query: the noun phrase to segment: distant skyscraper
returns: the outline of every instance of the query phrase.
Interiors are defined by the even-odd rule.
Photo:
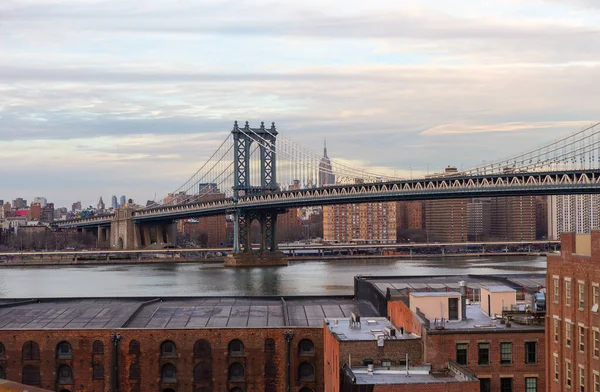
[[[47,203],[47,199],[44,197],[34,197],[33,202],[34,203],[39,203],[42,208],[46,207]]]
[[[126,196],[124,195],[123,194],[120,198],[120,207],[123,207],[127,202]]]
[[[101,211],[105,210],[105,203],[103,201],[102,197],[100,197],[97,207],[97,209]]]
[[[20,197],[19,197],[12,201],[12,207],[15,209],[23,209],[27,207],[27,200],[24,199]]]
[[[325,142],[324,149],[324,154],[319,164],[318,183],[319,186],[331,185],[335,184],[335,176],[332,171],[332,167],[331,162],[327,154],[327,148]]]
[[[80,201],[74,203],[73,202],[71,211],[74,212],[83,210],[82,209],[82,205]]]
[[[473,199],[468,202],[467,207],[467,218],[468,240],[475,241],[483,241],[488,240],[491,232],[491,198],[483,198],[481,199]]]
[[[111,203],[111,207],[114,209],[118,208],[119,207],[118,202],[118,200],[116,196],[114,194],[112,197]]]

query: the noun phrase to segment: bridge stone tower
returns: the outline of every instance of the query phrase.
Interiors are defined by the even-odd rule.
[[[233,190],[235,203],[241,197],[257,194],[263,194],[278,191],[278,186],[276,179],[276,140],[277,132],[274,122],[268,130],[262,121],[260,128],[250,128],[248,121],[241,129],[236,121],[231,133],[234,141],[234,183]],[[287,265],[287,259],[278,251],[276,237],[277,215],[283,211],[271,209],[259,210],[254,209],[249,210],[239,207],[234,210],[234,235],[233,254],[227,259],[225,264],[231,266],[278,265]],[[253,143],[257,144],[260,155],[260,185],[253,185],[251,176],[250,161]],[[260,223],[261,233],[260,251],[256,253],[252,252],[251,235],[251,226],[254,219]]]

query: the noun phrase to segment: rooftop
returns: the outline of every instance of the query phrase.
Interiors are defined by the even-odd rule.
[[[353,325],[350,318],[326,318],[325,321],[330,332],[340,341],[377,341],[379,336],[385,336],[385,340],[407,340],[418,339],[418,336],[408,333],[401,334],[387,318],[383,317],[370,317],[362,315],[360,323]],[[386,326],[396,332],[394,337],[386,335],[384,333]]]
[[[376,316],[377,312],[370,303],[363,301],[356,301],[349,297],[247,297],[243,298],[229,297],[170,297],[168,298],[84,298],[62,299],[0,300],[0,330],[25,329],[87,329],[130,328],[153,329],[283,327],[288,326],[322,328],[324,318],[348,318],[353,311],[368,317]]]
[[[532,331],[539,330],[544,330],[544,319],[542,318],[541,323],[536,323],[534,319],[524,313],[522,316],[518,315],[513,315],[513,320],[507,328],[507,324],[503,324],[500,319],[493,319],[483,312],[479,304],[471,304],[466,307],[466,320],[450,321],[443,324],[430,320],[430,330],[443,331],[447,331],[452,332],[463,329],[472,330],[515,330],[515,331],[524,330]]]
[[[461,374],[459,375],[451,371],[446,374],[431,374],[431,366],[420,366],[416,367],[412,366],[408,369],[408,376],[406,369],[402,367],[392,368],[374,368],[370,374],[367,367],[354,367],[350,370],[354,376],[356,385],[373,385],[416,384],[443,383],[453,382],[475,381],[475,380]]]
[[[515,292],[516,290],[512,288],[502,285],[490,285],[488,286],[483,286],[482,288],[486,289],[488,291],[493,293],[496,292],[502,293],[511,292]]]
[[[448,292],[444,291],[442,292],[412,292],[409,294],[415,297],[439,297],[454,296],[458,296],[462,295],[459,292],[449,291]]]

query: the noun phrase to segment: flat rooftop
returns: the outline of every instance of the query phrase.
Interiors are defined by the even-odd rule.
[[[112,329],[127,328],[154,329],[288,327],[309,327],[322,328],[324,318],[349,318],[352,311],[368,317],[378,316],[375,308],[368,301],[357,301],[349,297],[244,297],[170,297],[168,298],[80,298],[66,299],[4,300],[0,301],[0,330],[77,329]]]
[[[407,374],[406,369],[401,367],[388,369],[374,368],[373,372],[369,373],[366,367],[353,367],[351,370],[355,377],[355,381],[356,385],[380,385],[409,384],[451,383],[458,382],[463,382],[466,380],[457,377],[453,372],[443,375],[435,375],[430,373],[431,367],[427,366],[413,367],[411,365]]]
[[[535,292],[538,288],[546,285],[545,278],[545,274],[510,274],[506,275],[464,275],[442,276],[360,276],[360,279],[371,283],[373,287],[385,296],[389,288],[391,295],[406,295],[407,293],[422,292],[444,292],[449,291],[456,292],[460,292],[459,281],[465,281],[467,286],[471,289],[479,289],[487,287],[501,286],[518,290],[524,288],[531,293]]]
[[[418,336],[408,333],[400,334],[400,330],[396,329],[394,325],[385,317],[366,317],[361,314],[361,322],[353,325],[350,318],[326,318],[325,321],[330,332],[340,341],[376,341],[379,335],[383,336],[385,327],[395,330],[395,337],[385,336],[385,340],[407,340],[418,339]]]
[[[479,304],[471,304],[466,307],[466,320],[450,321],[443,323],[443,329],[439,322],[435,324],[434,320],[430,320],[430,331],[434,333],[443,331],[454,332],[458,330],[485,331],[495,331],[513,330],[517,331],[521,330],[534,331],[539,330],[544,331],[544,318],[541,319],[541,323],[536,323],[534,319],[526,314],[513,316],[513,320],[508,328],[506,324],[502,324],[500,319],[493,319],[483,312]]]

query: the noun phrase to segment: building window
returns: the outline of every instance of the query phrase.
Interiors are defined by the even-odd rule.
[[[63,365],[58,368],[58,384],[66,385],[70,385],[73,384],[73,377],[71,368],[67,365]]]
[[[481,378],[480,381],[480,392],[491,392],[491,379],[489,378]]]
[[[161,382],[164,383],[175,383],[177,380],[177,372],[176,368],[173,364],[169,363],[168,363],[164,365],[163,366],[161,370]]]
[[[559,380],[559,361],[558,356],[554,356],[554,380],[557,381]]]
[[[525,380],[526,391],[524,392],[537,392],[537,378],[533,377],[526,377]]]
[[[175,344],[171,341],[166,341],[161,344],[161,357],[175,357],[177,356]]]
[[[526,353],[525,362],[527,364],[535,364],[537,361],[537,342],[526,342],[525,345],[525,355]]]
[[[554,301],[555,303],[559,303],[559,281],[558,277],[553,279],[554,283]]]
[[[566,386],[567,388],[571,388],[572,382],[572,375],[571,362],[568,360],[566,360],[565,364],[566,376],[565,380]]]
[[[566,328],[565,332],[566,342],[566,346],[569,347],[571,346],[572,334],[572,325],[570,322],[566,322]]]
[[[571,304],[571,280],[565,280],[565,304],[566,306],[570,306]]]
[[[100,355],[104,353],[104,346],[102,341],[96,340],[93,344],[93,354],[97,354]]]
[[[512,362],[512,343],[508,342],[505,342],[500,344],[500,363],[503,364],[511,364]]]
[[[138,363],[134,363],[130,365],[129,370],[129,379],[132,380],[140,380],[141,378],[141,370]]]
[[[264,349],[265,353],[274,353],[275,351],[275,343],[274,339],[270,338],[267,338],[265,341],[265,345]]]
[[[140,354],[140,343],[136,340],[131,340],[129,346],[129,354]]]
[[[596,358],[600,356],[600,333],[598,330],[594,330],[593,333],[593,354]]]
[[[212,378],[212,371],[211,367],[208,363],[202,362],[196,365],[194,369],[194,382],[199,383],[206,382],[210,382]]]
[[[513,390],[513,382],[512,378],[501,378],[500,381],[500,392],[512,392]]]
[[[585,392],[585,370],[583,366],[580,366],[579,369],[579,380],[580,392]]]
[[[57,358],[60,359],[72,359],[72,350],[71,345],[67,342],[63,341],[58,344],[57,349]]]
[[[312,341],[308,339],[304,339],[300,341],[299,346],[299,355],[304,356],[314,356],[315,352],[314,351],[314,345]]]
[[[489,365],[490,361],[490,344],[488,343],[479,343],[478,346],[478,364],[481,365]]]
[[[229,369],[228,380],[231,382],[239,382],[244,381],[244,368],[242,364],[238,363],[234,363],[230,365]]]
[[[236,339],[231,341],[228,346],[228,350],[229,356],[243,356],[244,354],[244,347],[243,343],[239,340]]]
[[[23,368],[22,373],[22,384],[33,386],[37,386],[40,385],[40,372],[37,366],[28,365]]]
[[[580,283],[578,284],[579,290],[579,310],[583,310],[584,309],[585,301],[585,287],[584,283]]]
[[[300,364],[298,372],[299,377],[299,381],[314,381],[315,379],[315,370],[313,365],[307,362],[303,362],[305,363]]]
[[[594,381],[594,392],[600,392],[600,373],[596,372],[594,372],[593,383]]]
[[[209,358],[211,355],[211,348],[210,343],[206,340],[199,340],[195,342],[194,349],[194,354],[195,358]]]
[[[600,302],[600,290],[599,286],[593,286],[593,304],[595,308],[596,309],[592,311],[598,312],[598,306]]]
[[[583,326],[579,326],[579,350],[580,352],[584,352],[585,348],[585,329]]]
[[[93,369],[93,379],[96,380],[103,380],[104,378],[104,368],[102,364],[94,364]]]
[[[461,365],[467,365],[468,361],[467,352],[468,354],[468,344],[461,343],[463,344],[457,344],[456,347],[456,362]]]
[[[559,339],[559,320],[555,319],[554,320],[554,342],[557,343],[558,343]]]
[[[0,367],[0,379],[6,379],[6,373],[5,369],[1,366]]]
[[[265,366],[265,377],[271,379],[275,378],[276,376],[277,370],[275,365],[272,361],[268,361]]]
[[[40,359],[39,352],[39,348],[38,344],[32,341],[25,342],[22,348],[22,359],[25,360],[38,360]]]
[[[5,350],[4,344],[0,343],[0,358],[4,358],[6,353]]]

